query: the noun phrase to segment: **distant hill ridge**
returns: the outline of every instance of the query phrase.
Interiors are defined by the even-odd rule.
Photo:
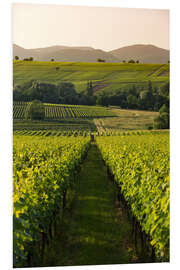
[[[133,58],[136,62],[138,59],[140,63],[158,63],[163,64],[169,62],[169,50],[163,49],[153,45],[145,45],[141,44],[128,46],[107,52],[100,49],[94,49],[93,47],[83,46],[85,47],[75,46],[72,47],[68,46],[64,46],[56,45],[43,48],[27,49],[23,48],[19,45],[13,44],[13,57],[17,56],[21,59],[28,57],[32,57],[38,61],[51,61],[52,57],[56,61],[79,62],[97,62],[98,57],[99,58],[103,59],[107,62],[117,63],[124,61],[122,60],[128,61]]]

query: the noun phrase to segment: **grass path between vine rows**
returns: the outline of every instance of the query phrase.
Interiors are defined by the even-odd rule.
[[[127,263],[140,262],[140,260],[137,255],[135,249],[131,236],[131,226],[123,209],[115,207],[116,203],[115,189],[107,174],[107,169],[103,162],[101,155],[95,143],[92,143],[91,147],[79,173],[77,177],[77,181],[75,193],[72,200],[71,207],[66,210],[63,219],[63,223],[51,247],[48,251],[44,262],[44,266],[63,266],[67,265],[72,266],[84,265],[123,264]]]

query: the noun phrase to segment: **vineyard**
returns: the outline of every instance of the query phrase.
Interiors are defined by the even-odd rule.
[[[72,119],[70,118],[77,119],[82,118],[84,119],[89,118],[110,117],[114,116],[116,115],[109,110],[103,107],[90,106],[76,105],[67,105],[51,104],[45,103],[45,119],[47,120]],[[29,102],[14,102],[13,107],[13,119],[25,119],[26,110],[27,110]]]
[[[138,136],[136,135],[129,136],[105,137],[96,137],[97,144],[107,165],[128,205],[130,208],[132,213],[140,224],[143,231],[151,237],[151,244],[155,247],[156,257],[169,259],[169,139],[168,134],[162,134],[151,135],[150,134]]]
[[[63,219],[63,212],[66,207],[67,195],[69,189],[74,185],[78,185],[77,178],[77,173],[79,166],[83,161],[90,146],[90,132],[61,133],[60,131],[50,130],[29,130],[16,130],[14,137],[13,160],[13,203],[14,201],[13,213],[14,266],[19,267],[31,265],[38,265],[38,261],[43,256],[46,244],[50,242],[55,232],[57,216]],[[95,140],[104,161],[121,195],[125,200],[128,206],[128,210],[134,218],[132,226],[135,229],[138,222],[144,234],[147,235],[152,247],[154,248],[157,260],[164,261],[169,261],[169,131],[132,131],[117,133],[94,132]]]

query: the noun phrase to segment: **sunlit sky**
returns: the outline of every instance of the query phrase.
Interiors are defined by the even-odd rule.
[[[12,20],[13,26],[13,43],[28,49],[31,48],[38,48],[56,45],[75,46],[90,46],[96,49],[101,49],[107,51],[134,44],[152,44],[162,48],[169,49],[169,11],[167,10],[122,8],[98,7],[89,7],[71,6],[53,5],[31,4],[22,4],[13,4],[13,16]]]

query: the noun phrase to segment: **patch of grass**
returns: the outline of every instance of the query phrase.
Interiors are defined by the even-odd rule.
[[[102,122],[101,123],[103,128],[106,129],[113,129],[118,130],[125,129],[123,130],[130,129],[135,129],[137,130],[142,129],[146,129],[149,127],[147,126],[153,125],[153,122],[154,118],[159,114],[156,112],[145,111],[133,110],[123,110],[118,108],[112,107],[111,106],[111,110],[115,115],[116,113],[117,117],[109,118],[98,119]]]

